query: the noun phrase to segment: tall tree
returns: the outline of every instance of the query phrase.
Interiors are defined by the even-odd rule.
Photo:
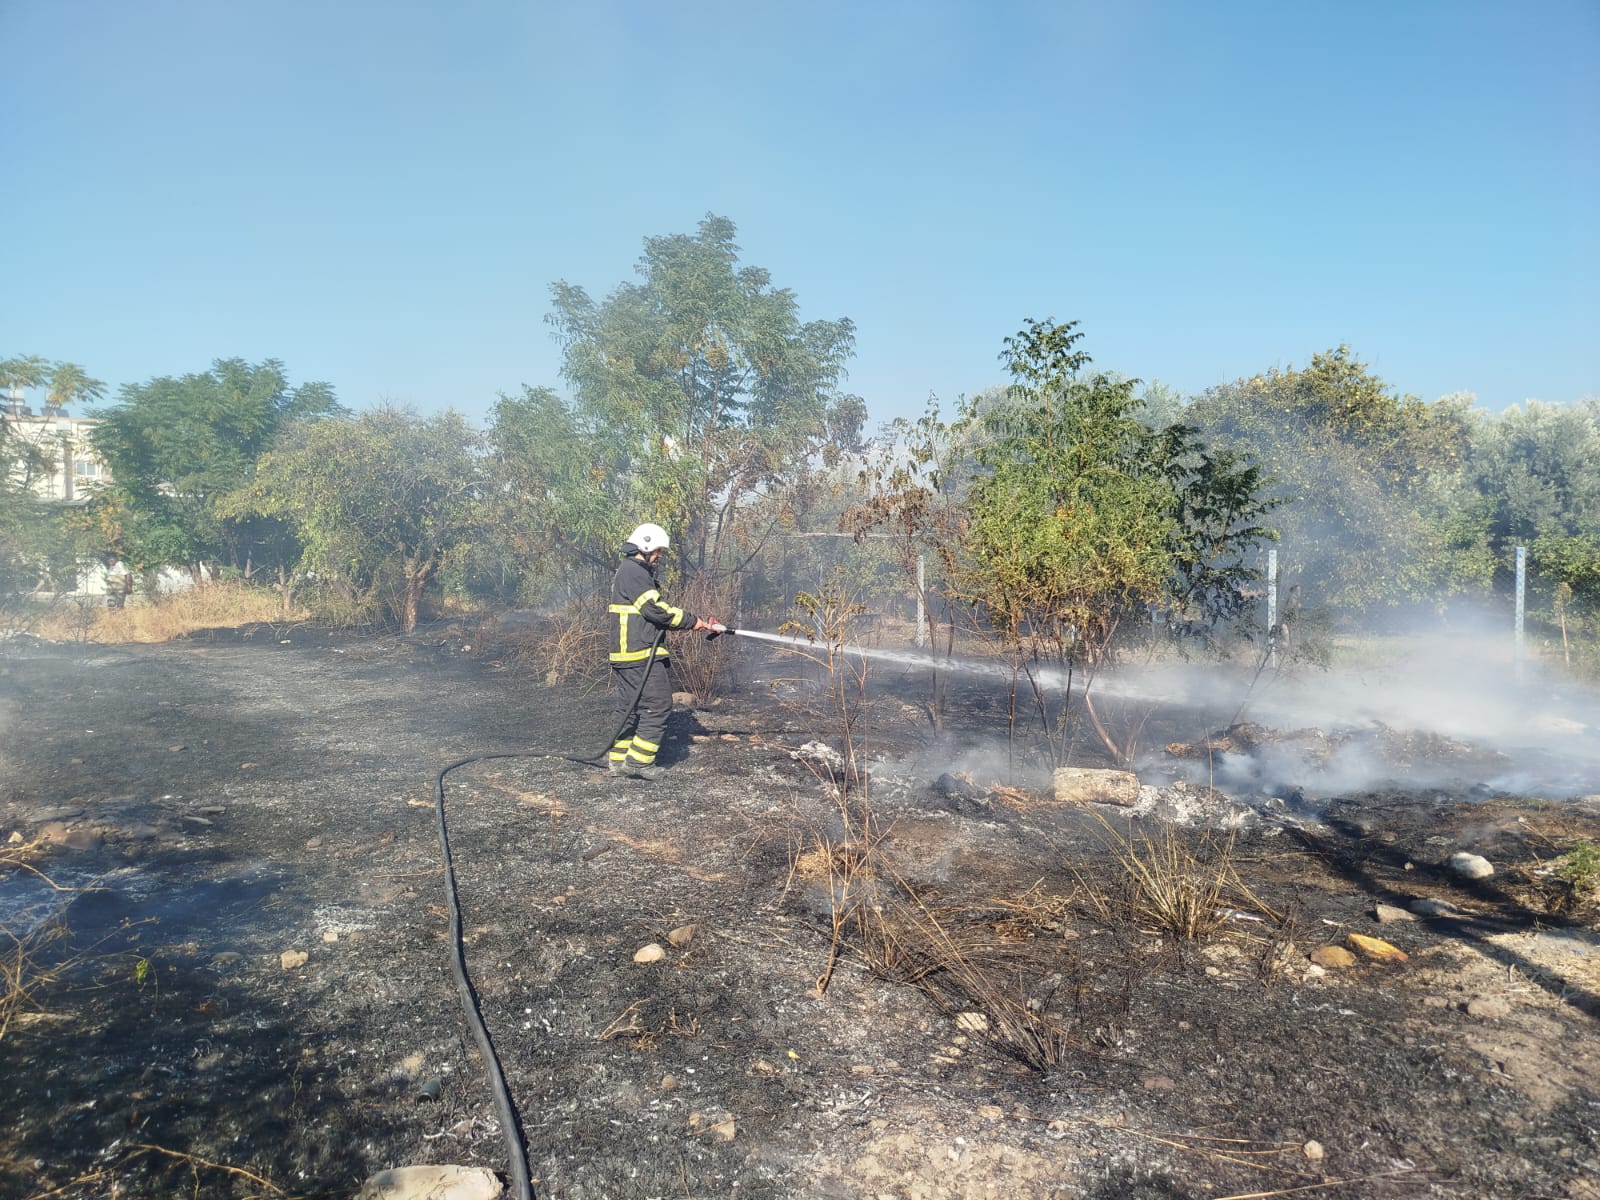
[[[793,292],[772,286],[768,271],[739,264],[734,223],[708,214],[694,234],[647,238],[638,269],[640,282],[622,284],[598,304],[581,288],[562,281],[553,285],[554,310],[549,318],[565,348],[564,376],[573,384],[582,421],[614,438],[633,498],[632,511],[616,515],[619,530],[635,519],[653,518],[682,531],[683,561],[695,571],[715,566],[751,495],[778,487],[811,459],[855,447],[865,415],[864,402],[839,390],[854,343],[854,327],[848,319],[801,322]]]
[[[296,424],[279,448],[265,454],[251,483],[228,499],[223,512],[232,515],[255,514],[290,521],[304,546],[301,567],[348,586],[354,598],[411,631],[417,623],[424,597],[451,555],[466,555],[479,528],[479,504],[482,493],[480,439],[454,411],[425,419],[406,409],[383,408],[348,419]]]
[[[90,377],[81,365],[68,362],[57,362],[51,367],[48,379],[47,404],[54,409],[62,410],[73,404],[101,400],[106,386],[102,381]]]
[[[43,386],[50,374],[50,361],[34,354],[0,359],[0,384],[8,393]]]
[[[1298,572],[1307,600],[1356,611],[1434,597],[1443,581],[1465,574],[1471,559],[1455,562],[1451,555],[1468,552],[1445,519],[1452,507],[1438,487],[1461,469],[1470,437],[1470,414],[1458,400],[1429,405],[1413,397],[1396,395],[1344,346],[1315,356],[1304,369],[1275,370],[1208,390],[1193,401],[1183,416],[1217,446],[1244,453],[1258,461],[1286,506],[1276,519],[1282,533],[1286,561]]]
[[[110,469],[118,498],[130,514],[129,549],[140,562],[193,563],[203,559],[224,559],[242,571],[252,566],[252,555],[262,550],[290,551],[281,543],[281,529],[220,515],[218,501],[250,480],[258,460],[289,422],[343,412],[329,384],[314,381],[291,389],[282,362],[270,359],[254,366],[236,358],[217,360],[207,372],[157,379],[122,387],[118,403],[96,414],[101,420],[89,436],[96,450]]]
[[[534,599],[531,593],[541,585],[574,582],[594,573],[598,584],[615,569],[619,515],[628,513],[634,501],[626,474],[627,452],[616,438],[595,426],[548,388],[525,387],[521,396],[502,395],[495,406],[487,436],[485,507],[488,513],[477,574],[491,577],[490,590],[504,598]]]
[[[1485,419],[1475,437],[1468,472],[1472,497],[1481,508],[1502,585],[1510,585],[1516,544],[1528,545],[1532,569],[1543,578],[1546,592],[1565,582],[1581,607],[1600,612],[1600,402],[1592,400],[1569,406],[1530,401]]]

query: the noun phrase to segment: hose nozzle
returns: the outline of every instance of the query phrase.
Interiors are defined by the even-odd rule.
[[[714,640],[723,634],[735,634],[737,631],[718,622],[712,622],[710,626],[710,630],[707,635],[707,641]]]

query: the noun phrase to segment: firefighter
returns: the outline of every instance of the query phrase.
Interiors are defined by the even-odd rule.
[[[661,774],[656,760],[673,700],[667,649],[660,635],[666,631],[711,631],[716,623],[665,602],[658,586],[657,573],[670,538],[658,524],[639,524],[621,548],[622,560],[613,579],[609,609],[612,619],[610,662],[615,714],[619,730],[608,756],[612,774],[630,774],[650,781]]]

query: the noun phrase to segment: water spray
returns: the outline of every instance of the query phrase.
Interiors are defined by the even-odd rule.
[[[906,667],[948,671],[1009,681],[1012,676],[1012,668],[1003,662],[955,657],[938,657],[924,652],[892,650],[862,646],[856,643],[842,643],[838,650],[847,655],[901,665]],[[818,643],[813,639],[799,634],[781,634],[743,629],[737,630],[714,626],[713,638],[722,632],[737,633],[740,637],[773,643],[801,653],[817,650]],[[1154,703],[1167,698],[1118,681],[1109,681],[1102,678],[1095,681],[1095,690],[1101,694]],[[1070,684],[1070,673],[1059,668],[1034,666],[1031,670],[1032,677],[1046,686],[1064,688]]]

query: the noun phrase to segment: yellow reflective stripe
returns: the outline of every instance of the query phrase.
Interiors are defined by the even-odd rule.
[[[632,739],[632,748],[646,751],[653,755],[659,750],[659,744],[648,741],[640,737],[636,736]]]
[[[649,589],[638,596],[634,603],[634,611],[638,611],[647,601],[660,601],[661,593],[656,589]]]

